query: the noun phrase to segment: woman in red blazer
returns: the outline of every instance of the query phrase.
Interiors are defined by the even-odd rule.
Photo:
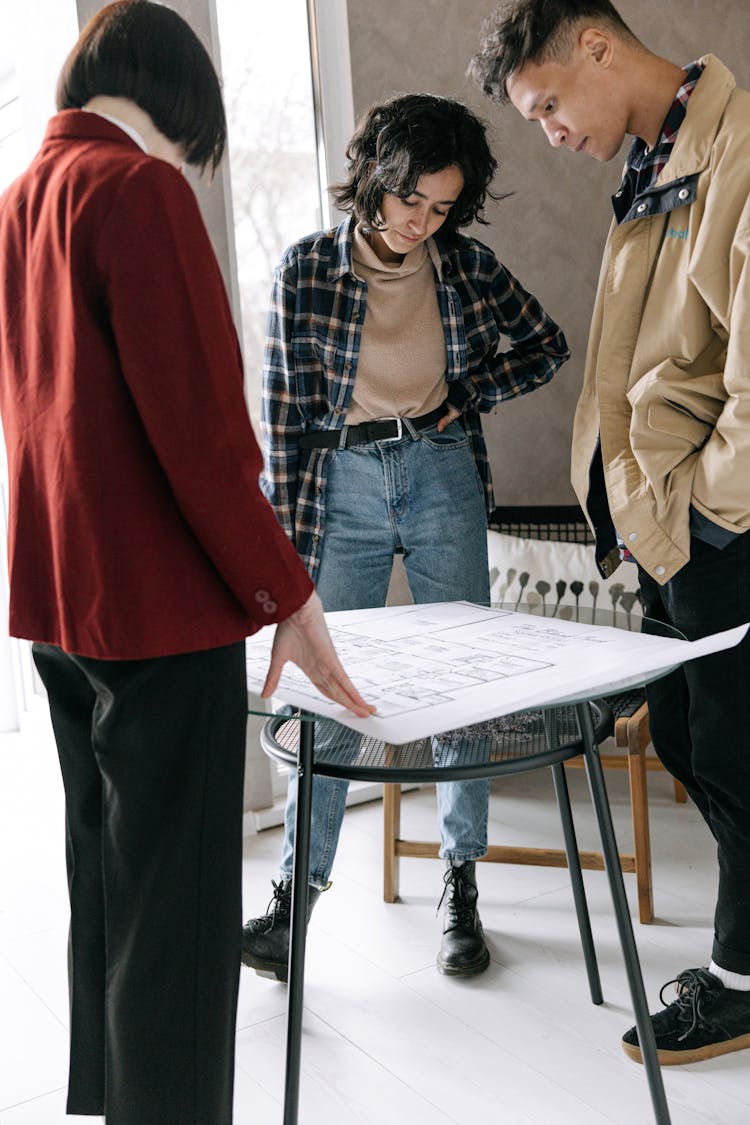
[[[226,126],[217,76],[206,52],[188,25],[169,8],[144,0],[122,0],[103,9],[86,27],[59,77],[58,107],[37,157],[0,200],[0,395],[11,486],[9,541],[11,634],[34,641],[34,656],[48,694],[66,793],[67,847],[71,910],[70,949],[71,1046],[68,1113],[105,1115],[109,1125],[224,1125],[231,1121],[234,1031],[241,934],[241,832],[246,702],[244,638],[266,624],[280,622],[265,693],[272,692],[285,659],[294,659],[327,694],[361,714],[370,712],[337,662],[310,579],[257,486],[262,461],[245,409],[239,348],[221,276],[192,191],[178,169],[185,163],[215,169],[223,154]]]

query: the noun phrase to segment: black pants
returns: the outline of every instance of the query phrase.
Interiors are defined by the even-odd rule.
[[[232,1119],[234,1045],[241,934],[241,848],[246,699],[243,643],[208,651],[140,661],[104,661],[67,655],[55,646],[34,644],[34,659],[47,689],[66,796],[67,862],[71,910],[69,962],[71,1048],[67,1112],[74,1114],[105,1114],[108,1125],[229,1125]]]
[[[746,636],[737,647],[690,662],[648,688],[650,724],[655,750],[667,769],[684,784],[716,839],[719,865],[719,885],[712,959],[724,969],[750,975],[750,637]],[[720,551],[693,537],[690,562],[670,581],[661,587],[639,568],[645,613],[677,627],[691,640],[750,621],[750,533],[746,533]]]

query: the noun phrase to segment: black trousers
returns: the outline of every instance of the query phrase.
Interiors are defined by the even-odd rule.
[[[653,748],[668,770],[684,784],[717,841],[719,885],[715,917],[713,960],[724,969],[750,975],[750,637],[746,636],[738,646],[691,662],[647,688]],[[639,568],[645,613],[677,627],[691,640],[750,621],[750,532],[719,550],[693,537],[690,562],[670,581],[661,587]]]
[[[47,690],[66,796],[67,864],[71,910],[69,946],[70,1040],[68,1114],[105,1114],[108,1125],[231,1125],[235,1027],[241,940],[241,850],[246,701],[244,643],[207,651],[140,661],[104,661],[68,655],[55,646],[34,644],[34,659]]]

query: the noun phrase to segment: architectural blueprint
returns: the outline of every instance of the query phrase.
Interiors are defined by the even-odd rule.
[[[324,698],[295,666],[287,664],[274,698],[332,718],[360,732],[401,743],[535,706],[604,695],[642,682],[685,661],[738,643],[748,627],[744,626],[694,642],[659,637],[626,630],[473,605],[464,601],[329,613],[325,617],[342,664],[362,695],[377,707],[376,715],[362,721]],[[268,668],[274,630],[266,628],[247,641],[248,691],[259,693]]]

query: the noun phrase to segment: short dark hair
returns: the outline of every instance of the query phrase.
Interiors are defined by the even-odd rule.
[[[103,8],[87,23],[64,64],[58,81],[56,99],[58,110],[80,108],[97,95],[121,96],[131,100],[147,113],[158,130],[169,140],[184,147],[187,163],[204,170],[208,165],[214,172],[222,157],[226,141],[226,119],[218,76],[206,49],[186,21],[171,8],[151,0],[117,0]]]
[[[508,102],[506,85],[509,77],[530,62],[538,64],[554,61],[564,64],[568,62],[575,44],[575,33],[583,21],[592,21],[609,29],[621,38],[640,44],[609,0],[502,0],[482,28],[480,50],[470,62],[469,72],[487,96],[498,102]]]
[[[421,93],[397,96],[381,104],[373,105],[363,116],[347,148],[348,174],[346,180],[330,189],[336,205],[342,210],[352,213],[369,229],[383,228],[379,210],[385,193],[405,198],[414,191],[421,175],[434,173],[456,164],[464,175],[464,187],[440,229],[441,237],[448,242],[455,240],[458,230],[475,220],[484,224],[483,210],[487,196],[498,199],[488,190],[498,165],[488,146],[485,124],[463,104],[450,98]]]

